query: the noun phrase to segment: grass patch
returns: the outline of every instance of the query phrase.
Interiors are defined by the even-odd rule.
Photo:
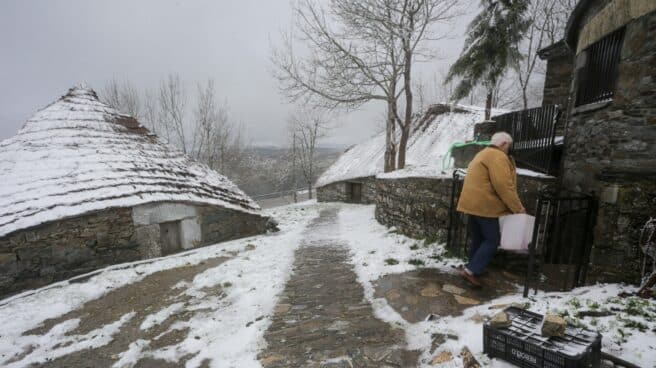
[[[624,327],[628,329],[636,329],[640,331],[641,332],[646,332],[649,328],[648,326],[641,322],[632,319],[626,318],[621,319],[622,322]]]
[[[580,300],[577,298],[575,297],[571,299],[566,303],[577,309],[581,308],[581,305],[582,307]]]
[[[430,236],[423,238],[424,247],[427,247],[432,244],[438,242],[437,236],[435,235],[431,235],[433,236]]]
[[[395,265],[399,264],[399,261],[393,258],[388,258],[384,260],[387,265]]]
[[[632,297],[627,299],[625,312],[630,315],[642,316],[646,318],[651,319],[652,317],[648,310],[645,309],[649,306],[649,301],[638,298]]]
[[[416,244],[414,244],[410,246],[410,250],[418,250],[419,248],[420,247]]]
[[[232,283],[230,282],[225,282],[221,285],[225,288],[228,288],[232,286]]]
[[[416,266],[424,266],[425,264],[423,260],[417,259],[412,259],[407,262],[410,264]]]

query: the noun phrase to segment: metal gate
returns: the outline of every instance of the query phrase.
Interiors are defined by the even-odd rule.
[[[535,290],[536,294],[539,284],[539,280],[543,265],[557,265],[565,268],[565,273],[562,277],[562,288],[565,290],[579,286],[585,283],[593,240],[593,230],[596,219],[597,203],[593,196],[565,190],[553,190],[540,193],[537,203],[533,240],[529,246],[529,257],[526,280],[524,291],[524,296],[528,295],[531,282],[535,282]]]
[[[566,269],[566,273],[563,278],[562,288],[565,290],[579,286],[585,283],[587,271],[593,239],[592,233],[596,217],[596,201],[593,196],[562,190],[550,190],[539,193],[536,205],[536,217],[532,241],[529,248],[527,271],[524,286],[524,296],[527,296],[531,284],[533,283],[536,293],[539,285],[539,276],[543,271],[543,265],[557,265]],[[457,211],[457,204],[462,188],[466,171],[459,169],[454,171],[453,176],[449,218],[449,225],[447,235],[447,249],[451,255],[466,257],[469,239],[467,216]]]
[[[447,249],[450,254],[465,258],[467,255],[468,234],[467,227],[467,216],[457,211],[457,204],[462,188],[466,172],[465,170],[460,169],[456,169],[453,173],[451,197],[450,201],[449,222],[447,234]]]

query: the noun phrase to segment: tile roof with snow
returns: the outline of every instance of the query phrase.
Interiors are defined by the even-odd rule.
[[[259,206],[227,178],[190,158],[157,138],[133,118],[122,114],[100,101],[93,90],[81,86],[69,90],[67,94],[38,112],[24,124],[16,136],[0,142],[0,237],[16,231],[44,223],[112,207],[128,207],[148,203],[165,201],[182,202],[220,206],[248,213],[259,213]]]
[[[459,105],[436,104],[431,106],[415,121],[413,130],[408,140],[406,155],[406,175],[411,169],[440,171],[443,157],[449,150],[452,144],[456,142],[464,142],[473,138],[474,124],[484,121],[484,109],[476,107]],[[366,141],[351,147],[332,165],[320,176],[316,183],[317,188],[336,182],[372,176],[383,173],[384,163],[385,131]],[[504,112],[493,109],[492,116]]]

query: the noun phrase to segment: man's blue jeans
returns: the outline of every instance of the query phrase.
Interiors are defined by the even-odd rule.
[[[469,262],[466,268],[475,275],[482,274],[492,259],[500,242],[500,230],[498,218],[489,218],[469,215],[469,229],[470,237]]]

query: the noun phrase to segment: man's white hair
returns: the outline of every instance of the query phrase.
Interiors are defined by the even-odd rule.
[[[509,145],[511,145],[513,141],[512,137],[507,133],[505,132],[496,132],[491,138],[491,144],[498,147],[506,143]]]

